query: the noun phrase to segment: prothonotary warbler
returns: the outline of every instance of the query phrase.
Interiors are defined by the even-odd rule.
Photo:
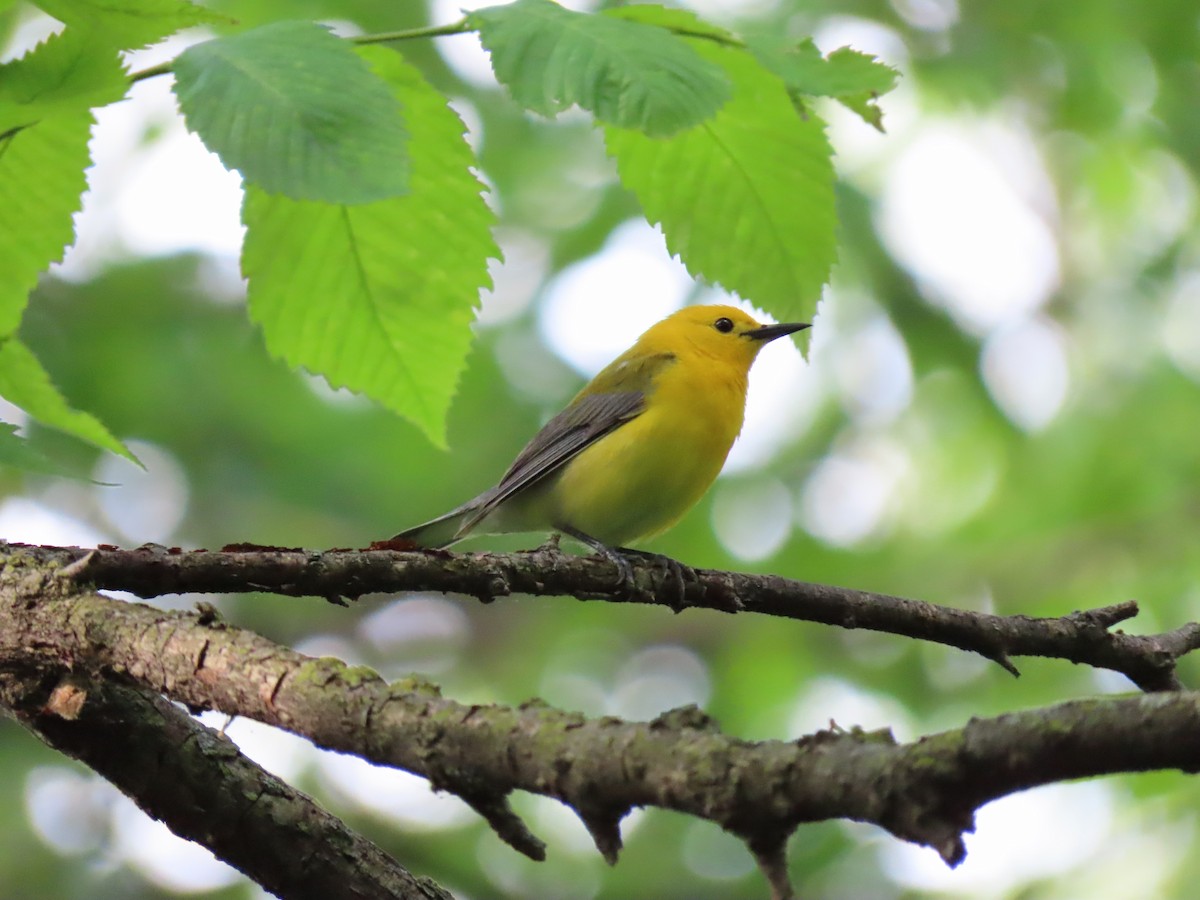
[[[809,327],[806,323],[763,325],[732,306],[710,305],[684,308],[649,328],[631,348],[608,365],[532,438],[496,486],[443,515],[393,537],[427,547],[444,547],[472,535],[552,530],[571,536],[614,561],[628,584],[630,565],[619,553],[626,544],[658,534],[677,522],[701,497],[716,478],[743,424],[749,369],[765,343]]]

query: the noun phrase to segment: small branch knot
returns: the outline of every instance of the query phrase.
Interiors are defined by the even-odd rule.
[[[720,730],[718,722],[694,704],[669,710],[659,715],[648,724],[652,730],[660,730],[681,731],[690,730],[716,733]]]
[[[46,714],[55,716],[68,721],[77,720],[82,711],[88,696],[86,688],[69,676],[55,687],[42,710]]]

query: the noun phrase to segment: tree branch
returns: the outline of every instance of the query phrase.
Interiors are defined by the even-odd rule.
[[[543,848],[511,812],[506,797],[518,789],[557,798],[579,813],[606,857],[615,858],[620,846],[618,822],[634,806],[657,806],[708,819],[744,839],[771,877],[777,896],[788,896],[779,882],[780,850],[798,824],[838,817],[874,823],[903,839],[933,847],[952,865],[964,858],[963,833],[972,829],[975,809],[1005,794],[1058,780],[1166,768],[1200,770],[1200,695],[1189,692],[1088,700],[985,719],[908,744],[896,744],[889,732],[824,731],[793,742],[741,740],[722,734],[714,721],[695,708],[677,709],[645,723],[586,718],[532,701],[519,707],[464,705],[442,697],[436,686],[415,677],[388,684],[370,669],[302,655],[244,631],[193,614],[163,611],[72,590],[71,571],[90,566],[79,562],[51,574],[18,555],[0,573],[0,661],[19,659],[96,673],[119,674],[186,704],[248,716],[306,736],[316,744],[414,772],[468,801],[518,850],[539,859]]]
[[[163,698],[136,686],[79,672],[69,674],[60,666],[30,668],[5,655],[6,668],[0,674],[0,701],[22,724],[54,748],[87,764],[133,799],[147,814],[166,823],[174,833],[199,843],[274,894],[290,898],[365,900],[369,898],[412,898],[416,900],[450,900],[450,895],[428,879],[414,877],[374,844],[347,828],[340,820],[245,757],[228,738],[203,725]]]
[[[975,652],[1018,674],[1010,658],[1020,656],[1056,658],[1120,672],[1144,691],[1179,690],[1176,660],[1200,646],[1200,624],[1192,623],[1159,635],[1129,635],[1109,628],[1138,614],[1135,601],[1053,618],[996,615],[850,589],[795,581],[776,576],[687,569],[682,591],[668,569],[649,560],[631,559],[636,587],[631,596],[619,589],[616,566],[601,557],[573,557],[549,546],[518,554],[458,554],[445,551],[341,550],[315,552],[243,545],[222,552],[182,551],[152,545],[137,549],[37,548],[0,544],[0,554],[16,549],[72,567],[74,578],[101,588],[126,590],[143,597],[179,592],[235,592],[250,589],[296,596],[320,596],[335,602],[368,593],[425,590],[473,595],[485,603],[514,593],[697,608],[762,614],[907,636]]]

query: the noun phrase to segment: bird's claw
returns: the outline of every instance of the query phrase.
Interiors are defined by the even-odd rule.
[[[666,602],[674,612],[678,613],[687,606],[687,586],[689,581],[697,581],[698,577],[693,569],[666,555],[621,547],[617,552],[621,555],[621,560],[628,574],[626,584],[631,591],[637,587],[632,577],[632,569],[628,561],[627,556],[635,556],[664,570],[666,574],[659,582],[659,588],[664,591],[669,582],[675,586],[674,595]]]
[[[669,579],[659,579],[659,589],[670,579],[677,587],[676,597],[667,604],[677,613],[686,606],[687,582],[699,580],[694,570],[665,555],[623,547],[611,547],[585,533],[560,523],[556,530],[579,541],[616,566],[618,577],[614,591],[624,600],[635,600],[640,591],[630,561],[632,556],[664,568],[669,574]],[[652,598],[657,596],[658,591],[645,593]]]

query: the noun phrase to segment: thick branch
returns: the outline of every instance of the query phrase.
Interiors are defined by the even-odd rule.
[[[1178,658],[1200,646],[1200,624],[1191,623],[1164,634],[1145,636],[1108,631],[1113,625],[1137,615],[1137,603],[1130,602],[1055,618],[995,615],[850,589],[795,581],[771,575],[750,575],[710,570],[690,570],[682,592],[668,569],[651,561],[631,559],[637,589],[631,597],[618,588],[616,567],[602,558],[570,556],[550,547],[517,554],[456,554],[443,551],[399,552],[387,550],[314,552],[255,547],[232,552],[180,551],[154,546],[136,549],[29,548],[0,544],[0,553],[16,549],[65,564],[73,562],[76,577],[97,587],[130,591],[144,597],[179,592],[267,591],[284,594],[321,596],[333,600],[375,592],[430,590],[473,595],[485,602],[514,593],[572,596],[582,600],[625,601],[756,613],[890,633],[939,643],[980,654],[1017,674],[1010,657],[1027,656],[1058,658],[1120,672],[1145,691],[1180,689],[1174,666]]]
[[[10,566],[0,586],[0,661],[34,657],[45,664],[121,674],[184,703],[244,715],[308,736],[316,744],[414,772],[466,799],[514,846],[536,858],[542,849],[508,809],[506,797],[515,788],[558,798],[578,812],[609,857],[619,849],[618,821],[634,806],[657,806],[709,819],[744,838],[761,858],[772,859],[797,824],[838,817],[876,823],[903,839],[932,846],[951,864],[963,857],[962,833],[972,828],[974,810],[991,799],[1047,782],[1125,771],[1200,768],[1200,695],[1187,692],[1083,701],[971,722],[966,727],[897,746],[888,733],[824,732],[793,742],[748,742],[723,735],[712,720],[696,709],[676,710],[646,724],[587,718],[531,703],[518,707],[463,705],[441,697],[436,687],[414,678],[390,684],[368,669],[303,656],[250,633],[183,613],[169,613],[92,594],[53,596],[68,580]]]
[[[340,820],[242,755],[233,743],[157,695],[137,686],[66,671],[56,666],[40,670],[7,667],[0,675],[0,703],[28,728],[54,748],[87,764],[131,797],[148,814],[165,822],[176,834],[198,842],[276,895],[291,898],[366,900],[377,897],[449,900],[450,896],[430,880],[414,877],[374,844],[348,829]]]

